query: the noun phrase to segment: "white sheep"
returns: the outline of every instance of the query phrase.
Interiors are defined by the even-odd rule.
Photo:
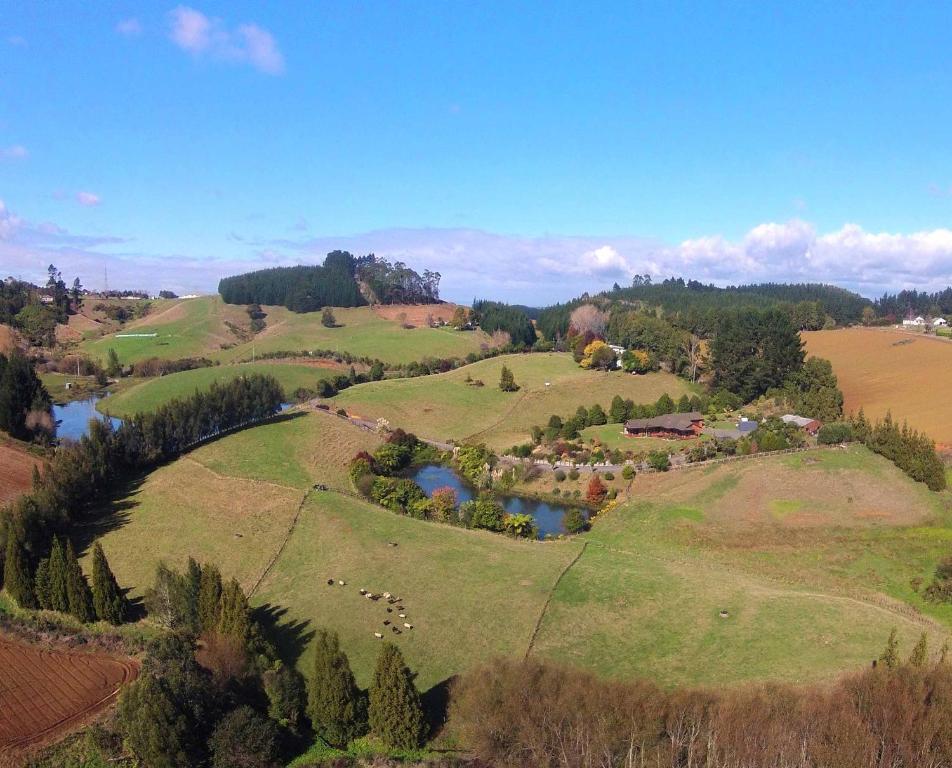
[[[383,594],[383,598],[385,599],[389,599],[391,597],[391,593],[387,592],[384,592]]]
[[[408,630],[413,628],[411,624],[409,623],[404,622],[403,626]]]
[[[338,583],[340,586],[344,586],[346,583],[345,581],[341,580],[339,580]]]
[[[406,618],[406,614],[404,613],[400,613],[398,614],[399,618]]]
[[[383,636],[382,633],[378,632],[374,632],[374,636],[379,639],[382,639]]]

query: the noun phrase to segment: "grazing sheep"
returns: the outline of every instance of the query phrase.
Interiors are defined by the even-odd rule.
[[[406,618],[406,614],[404,613],[400,613],[398,614],[399,618]]]
[[[403,632],[395,626],[393,628],[392,626],[392,631],[396,634],[400,634]]]
[[[388,613],[392,613],[393,609],[389,607],[386,609]]]
[[[410,623],[406,623],[406,621],[403,625],[405,628],[409,630],[413,628],[413,627]]]
[[[365,595],[367,594],[367,590],[362,588],[358,591],[361,595]]]
[[[388,618],[387,620],[384,620],[383,623],[386,627],[387,626],[391,624],[391,622]]]
[[[334,586],[335,581],[333,578],[327,580],[327,584],[332,586],[333,584]]]
[[[339,580],[338,583],[341,586],[345,586],[346,582],[342,580]]]
[[[382,639],[383,636],[382,633],[376,632],[374,632],[374,636],[379,639]]]
[[[364,596],[369,599],[373,599],[373,594],[369,592],[366,592]]]
[[[382,597],[389,600],[391,597],[391,593],[387,592],[384,592]]]

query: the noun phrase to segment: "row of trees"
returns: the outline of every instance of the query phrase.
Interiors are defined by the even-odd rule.
[[[35,569],[16,525],[8,537],[4,560],[2,585],[21,608],[52,610],[68,614],[85,624],[98,620],[115,625],[121,624],[127,618],[128,606],[126,599],[113,574],[100,544],[96,542],[93,551],[92,588],[88,583],[79,563],[71,541],[67,540],[65,548],[57,537],[53,537],[49,556],[40,560]]]
[[[867,447],[891,461],[914,480],[925,483],[933,491],[944,490],[947,486],[945,467],[935,448],[935,444],[928,436],[908,427],[906,423],[900,426],[893,421],[891,414],[887,413],[883,420],[874,424],[869,423],[862,409],[851,421],[853,438],[865,443]]]
[[[356,259],[350,254],[340,250],[328,254],[322,266],[280,267],[255,271],[222,279],[217,289],[226,303],[235,304],[280,305],[296,312],[315,312],[326,306],[351,307],[366,304],[355,277]]]
[[[509,336],[511,346],[515,349],[523,349],[530,348],[536,343],[538,336],[532,322],[522,309],[499,302],[482,300],[474,300],[472,309],[474,322],[486,333],[491,335],[499,331],[506,332]]]
[[[663,689],[651,681],[609,682],[586,672],[535,660],[498,660],[467,672],[451,692],[451,721],[459,737],[484,764],[502,767],[545,766],[552,768],[638,766],[733,768],[760,766],[819,768],[866,766],[920,767],[952,763],[952,668],[941,655],[930,659],[924,636],[904,662],[893,635],[875,668],[819,685],[766,684],[715,689]]]
[[[0,552],[5,552],[11,530],[17,530],[34,562],[46,556],[53,535],[81,518],[89,502],[129,475],[175,457],[195,444],[229,429],[272,416],[278,412],[284,397],[280,386],[272,376],[252,375],[220,384],[186,398],[173,400],[151,413],[134,415],[114,430],[108,422],[92,420],[87,435],[77,442],[59,446],[42,475],[35,473],[32,492],[18,498],[0,514]]]

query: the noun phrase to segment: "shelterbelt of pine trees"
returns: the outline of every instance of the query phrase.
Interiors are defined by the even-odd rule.
[[[66,532],[70,524],[81,520],[90,501],[130,475],[174,458],[198,443],[228,430],[273,416],[279,412],[284,395],[278,382],[271,376],[254,375],[215,385],[206,391],[171,401],[154,412],[137,414],[114,429],[107,423],[91,420],[89,433],[78,442],[60,446],[44,474],[35,471],[32,492],[19,498],[0,512],[0,552],[6,553],[12,531],[21,542],[28,562],[33,565],[49,554],[53,534]]]
[[[914,480],[925,483],[932,491],[940,491],[948,487],[944,464],[936,451],[934,442],[926,435],[908,427],[905,423],[900,427],[888,412],[882,421],[872,425],[866,418],[861,408],[858,414],[851,422],[853,438],[866,444],[868,448],[888,459]]]

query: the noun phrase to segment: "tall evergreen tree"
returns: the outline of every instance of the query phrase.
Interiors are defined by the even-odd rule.
[[[59,538],[54,536],[52,542],[50,554],[43,572],[42,586],[43,592],[41,596],[44,608],[65,613],[69,612],[69,600],[67,590],[67,574],[64,551]]]
[[[92,587],[94,608],[97,618],[114,625],[119,625],[124,621],[127,609],[127,602],[111,570],[100,543],[96,541],[93,552]]]
[[[516,383],[512,371],[504,365],[501,370],[499,389],[505,392],[513,392],[518,391],[519,387]]]
[[[898,642],[896,628],[892,629],[888,638],[886,647],[877,662],[890,669],[892,669],[899,665],[898,648]]]
[[[221,576],[218,568],[214,565],[206,564],[202,569],[198,594],[197,609],[199,628],[201,632],[206,632],[217,628],[220,619],[221,599],[223,589]]]
[[[426,724],[419,694],[413,682],[414,676],[406,665],[399,649],[390,642],[383,646],[379,656],[369,694],[369,722],[372,732],[390,748],[411,749],[421,744],[426,732]]]
[[[65,553],[66,573],[66,584],[69,607],[69,613],[84,623],[95,621],[96,617],[93,605],[93,596],[86,578],[81,569],[71,541],[67,541]]]
[[[34,590],[33,576],[30,570],[28,555],[23,545],[23,534],[21,526],[14,523],[8,528],[8,539],[4,562],[4,587],[8,593],[17,603],[22,608],[33,609],[37,607]]]
[[[189,557],[182,582],[183,595],[184,619],[185,626],[191,631],[197,634],[200,630],[200,624],[198,614],[198,601],[201,582],[202,568],[193,557]]]
[[[223,635],[244,641],[248,639],[250,628],[250,612],[247,600],[237,580],[233,579],[223,589],[221,600],[221,610],[218,625],[218,631]]]
[[[924,667],[928,659],[928,647],[927,634],[923,632],[913,649],[908,662],[913,666],[918,667]]]
[[[312,677],[309,682],[308,700],[308,712],[314,731],[332,746],[344,747],[351,741],[366,732],[366,705],[362,694],[357,685],[346,655],[339,647],[339,640],[336,633],[319,629],[315,639],[315,657]]]

